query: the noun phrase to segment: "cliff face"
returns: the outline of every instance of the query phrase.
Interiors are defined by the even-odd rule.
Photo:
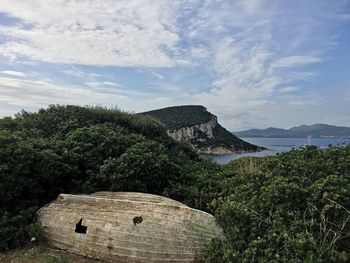
[[[205,123],[194,125],[190,127],[184,127],[177,129],[168,129],[168,135],[177,140],[181,140],[190,141],[194,140],[205,141],[205,138],[202,138],[204,133],[206,137],[210,139],[214,137],[213,132],[213,131],[218,124],[217,119],[217,117],[213,115],[212,119]]]
[[[206,107],[200,106],[194,106],[182,106],[166,108],[143,113],[151,116],[161,121],[166,126],[169,136],[177,140],[189,142],[191,144],[201,152],[206,153],[228,153],[250,151],[256,151],[262,149],[257,146],[248,143],[240,139],[228,131],[219,124],[216,116],[207,111]]]

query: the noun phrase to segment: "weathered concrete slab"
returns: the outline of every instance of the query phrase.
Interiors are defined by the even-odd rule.
[[[160,196],[140,193],[120,192],[98,192],[91,195],[74,195],[62,194],[53,202],[45,206],[38,211],[38,221],[41,225],[49,243],[54,246],[72,251],[85,256],[107,260],[114,262],[140,263],[169,262],[177,263],[184,262],[193,262],[200,254],[203,248],[212,238],[221,236],[221,231],[215,223],[214,217],[208,213],[190,208],[183,204],[171,199]]]

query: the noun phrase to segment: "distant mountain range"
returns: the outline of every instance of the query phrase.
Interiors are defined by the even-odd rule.
[[[303,125],[295,127],[288,129],[284,129],[271,127],[266,129],[253,129],[242,131],[237,132],[233,132],[236,136],[245,138],[255,138],[253,137],[260,138],[258,137],[265,138],[304,138],[308,136],[315,138],[350,138],[350,127],[342,127],[324,124],[316,124],[314,125]]]

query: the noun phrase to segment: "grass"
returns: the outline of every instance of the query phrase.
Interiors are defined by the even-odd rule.
[[[44,246],[34,246],[22,248],[20,249],[12,250],[5,252],[0,252],[0,262],[3,263],[93,263],[104,262],[102,261],[88,258],[65,251],[52,248],[48,246]]]

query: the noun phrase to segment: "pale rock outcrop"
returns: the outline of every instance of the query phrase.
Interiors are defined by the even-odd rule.
[[[180,141],[182,140],[186,141],[197,140],[202,141],[206,141],[206,139],[204,138],[199,137],[198,130],[205,134],[207,138],[212,139],[210,138],[214,138],[213,131],[218,124],[217,119],[217,117],[213,115],[211,119],[207,122],[205,123],[199,124],[189,127],[183,127],[179,129],[173,130],[167,130],[169,136],[170,136],[175,139]]]

